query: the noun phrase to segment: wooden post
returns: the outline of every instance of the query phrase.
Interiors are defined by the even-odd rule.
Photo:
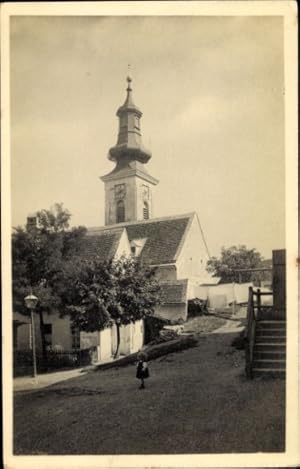
[[[259,288],[257,291],[257,319],[260,319],[261,317],[261,291]]]
[[[32,348],[33,366],[33,377],[35,378],[37,375],[36,355],[36,350],[35,335],[34,316],[34,312],[32,308],[31,310],[31,319],[32,337]]]
[[[286,254],[285,250],[273,250],[273,277],[272,281],[274,298],[273,301],[273,309],[272,316],[274,319],[285,320],[286,318]]]

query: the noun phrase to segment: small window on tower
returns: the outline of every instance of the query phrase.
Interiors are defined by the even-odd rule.
[[[145,219],[149,219],[149,207],[147,202],[144,202],[143,213],[143,218]]]
[[[136,116],[134,122],[134,124],[135,128],[140,129],[140,124],[139,117]]]
[[[125,221],[125,207],[124,202],[123,200],[119,200],[117,203],[117,215],[116,219],[117,223],[120,223]]]

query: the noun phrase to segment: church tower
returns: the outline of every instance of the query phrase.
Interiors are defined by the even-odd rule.
[[[140,124],[142,113],[138,107],[134,104],[132,96],[131,78],[127,76],[127,95],[124,103],[118,110],[116,114],[119,119],[119,130],[117,144],[109,150],[108,159],[116,163],[115,168],[108,174],[100,178],[105,183],[105,225],[109,225],[117,223],[135,221],[147,219],[153,217],[152,208],[152,187],[156,185],[159,181],[150,175],[146,169],[145,166],[151,157],[151,152],[146,149],[143,145],[141,135],[141,126]]]

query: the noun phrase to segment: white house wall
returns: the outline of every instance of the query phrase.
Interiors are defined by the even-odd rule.
[[[50,314],[44,313],[43,318],[45,324],[52,324],[52,348],[56,348],[63,351],[72,351],[72,345],[71,326],[70,319],[67,317],[60,318],[58,314]],[[17,342],[17,348],[20,350],[28,350],[30,347],[30,325],[26,324],[18,327],[17,331],[18,337]],[[42,348],[42,343],[40,329],[40,324],[39,315],[35,313],[34,319],[35,325],[35,329],[36,347],[39,352]]]
[[[112,355],[112,339],[111,328],[106,328],[100,332],[100,341],[99,352],[100,358],[99,356],[100,361],[104,361],[110,359]]]
[[[134,323],[131,323],[120,328],[120,355],[127,355],[131,353],[135,353],[141,349],[144,343],[144,320],[139,320]]]
[[[140,350],[144,344],[144,322],[143,320],[139,320],[134,323],[131,324],[131,353],[134,353]]]
[[[126,355],[130,354],[131,348],[131,324],[127,324],[129,325],[124,325],[120,327],[120,347],[119,351],[121,355]]]
[[[195,214],[192,219],[191,225],[187,233],[176,263],[177,269],[177,279],[184,279],[192,277],[202,277],[207,274],[206,271],[206,266],[208,259],[208,257],[197,218]]]
[[[87,349],[92,347],[96,347],[95,360],[99,362],[110,359],[115,353],[117,344],[116,335],[116,325],[101,331],[89,332],[80,331],[80,349]],[[52,324],[52,348],[61,351],[72,351],[72,342],[71,323],[69,317],[60,318],[58,314],[48,315],[44,313],[44,320],[45,324]],[[144,343],[144,321],[140,320],[125,326],[121,326],[120,331],[120,353],[126,355],[136,352],[141,349]],[[31,333],[30,324],[25,324],[17,327],[17,350],[29,350],[31,347]],[[35,329],[36,345],[37,351],[41,351],[42,347],[39,320],[36,314],[35,321]]]

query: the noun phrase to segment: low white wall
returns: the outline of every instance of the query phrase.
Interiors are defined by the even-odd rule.
[[[245,283],[241,284],[233,283],[228,283],[224,284],[220,284],[211,286],[203,286],[195,287],[194,290],[195,297],[201,299],[208,299],[208,307],[218,309],[225,308],[229,306],[232,302],[241,303],[247,303],[248,299],[249,291],[249,287],[254,285],[251,283]]]
[[[156,308],[155,312],[155,316],[157,316],[161,318],[173,321],[183,320],[184,322],[187,318],[187,303],[179,304],[161,305]]]

